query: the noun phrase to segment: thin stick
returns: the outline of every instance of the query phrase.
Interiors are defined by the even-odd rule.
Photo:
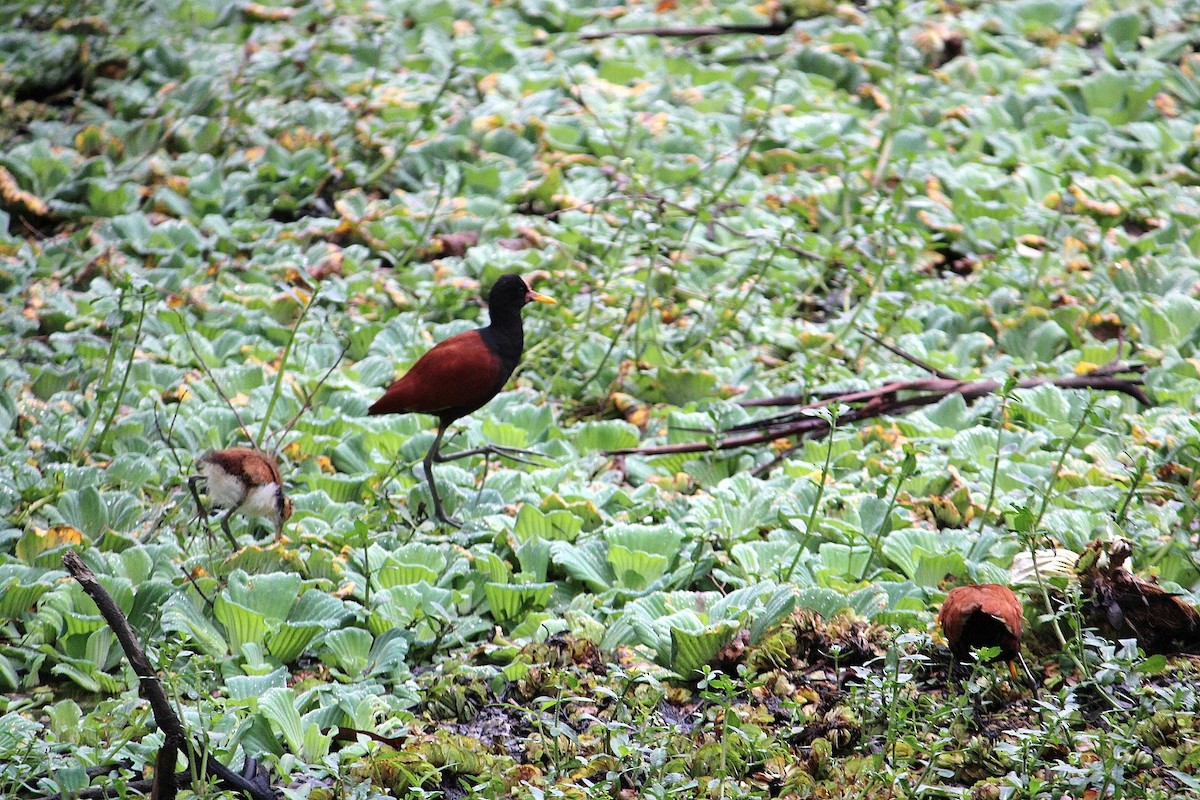
[[[130,792],[151,793],[155,781],[148,779],[140,779],[126,782],[123,789],[113,786],[91,788],[80,791],[76,793],[72,793],[72,797],[76,800],[105,800],[109,798],[128,797]],[[57,794],[53,796],[44,796],[36,798],[36,800],[61,800],[62,794]]]
[[[905,381],[895,381],[876,389],[853,392],[835,392],[816,402],[807,405],[805,395],[781,395],[740,402],[743,407],[799,405],[799,409],[820,407],[833,402],[854,402],[897,391],[932,391],[946,394],[956,392],[973,395],[972,399],[991,393],[1002,384],[992,380],[968,381],[937,379],[922,379]],[[1112,368],[1105,367],[1084,375],[1052,378],[1042,377],[1025,378],[1019,381],[1016,388],[1032,388],[1049,383],[1064,388],[1091,388],[1115,390],[1132,396],[1145,406],[1154,405],[1140,388],[1143,382],[1140,378],[1117,378],[1113,376],[1123,373],[1143,373],[1143,365],[1116,365]]]
[[[338,367],[348,351],[350,345],[348,341],[342,349],[334,363],[319,380],[298,411],[273,437],[271,449],[276,451],[284,436],[288,434],[298,422],[305,412],[310,409],[316,394],[334,371]]]
[[[690,207],[649,192],[626,194],[625,198],[649,200],[678,210],[694,218],[699,219],[699,209]],[[708,222],[712,225],[721,229],[739,238],[751,241],[765,241],[763,237],[740,230],[714,216]],[[782,242],[777,242],[777,246],[799,256],[813,260],[824,260],[824,257],[814,251]]]
[[[362,185],[371,186],[378,181],[399,161],[420,132],[430,120],[441,99],[448,89],[460,66],[457,60],[450,65],[444,78],[428,105],[427,109],[418,122],[407,135],[401,145],[393,150],[392,154],[388,157],[362,181]]]
[[[253,436],[229,398],[224,392],[219,383],[199,352],[192,338],[186,321],[180,313],[176,312],[186,339],[202,370],[226,405],[234,415],[246,440],[253,446],[255,441]]]
[[[154,424],[159,437],[167,448],[181,473],[183,473],[187,471],[184,465],[178,455],[177,449],[172,440],[174,424],[178,418],[179,410],[181,403],[177,403],[170,427],[167,431],[164,431],[159,420],[157,409],[153,417]],[[165,403],[163,410],[165,412]]]
[[[215,607],[213,601],[205,594],[196,581],[193,575],[181,563],[179,566],[180,570],[196,591],[205,602],[209,609],[215,612]]]
[[[887,342],[880,337],[860,327],[856,327],[857,332],[889,351],[912,364],[944,380],[958,380],[958,378],[935,367],[919,359],[898,347]]]

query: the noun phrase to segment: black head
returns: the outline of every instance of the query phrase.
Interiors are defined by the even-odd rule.
[[[529,302],[538,302],[554,304],[555,300],[532,290],[518,274],[513,273],[504,275],[498,279],[489,292],[488,301],[489,309],[494,317],[498,312],[502,314],[506,312],[518,311]]]

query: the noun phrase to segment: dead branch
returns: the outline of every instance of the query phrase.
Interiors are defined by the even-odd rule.
[[[70,549],[63,557],[64,566],[96,604],[105,620],[116,636],[128,661],[139,678],[140,692],[150,704],[155,722],[166,738],[156,763],[156,776],[153,792],[155,797],[174,798],[177,787],[178,777],[173,769],[179,748],[187,746],[190,753],[204,752],[202,748],[191,746],[189,738],[145,652],[123,613],[76,552]],[[275,796],[264,776],[256,774],[251,780],[231,771],[209,754],[206,761],[207,771],[216,776],[225,788],[240,792],[253,800],[275,800]]]
[[[903,414],[938,402],[951,395],[960,394],[967,403],[996,392],[1004,385],[996,380],[963,381],[929,378],[891,382],[875,389],[837,393],[798,406],[795,410],[776,416],[739,424],[714,434],[715,440],[621,449],[606,451],[607,455],[663,455],[735,449],[796,436],[822,437],[830,432],[830,422],[809,412],[836,404],[853,406],[838,417],[838,424],[852,423],[879,416]],[[1035,377],[1020,380],[1015,388],[1026,389],[1042,385],[1053,385],[1062,388],[1116,391],[1131,396],[1145,406],[1153,405],[1142,388],[1142,377],[1118,377],[1123,373],[1140,373],[1144,368],[1139,365],[1115,364],[1086,375],[1054,377]],[[742,402],[746,407],[794,405],[805,399],[795,394]],[[916,393],[904,396],[900,393]]]
[[[1121,391],[1132,396],[1144,405],[1153,405],[1140,387],[1143,383],[1140,378],[1116,379],[1115,385],[1109,385],[1117,375],[1144,372],[1144,366],[1139,364],[1123,364],[1117,363],[1103,367],[1081,376],[1065,376],[1056,378],[1038,377],[1024,379],[1018,382],[1017,388],[1031,388],[1049,383],[1063,388],[1091,388]],[[958,393],[972,396],[970,400],[994,392],[1001,384],[993,380],[971,381],[961,381],[953,379],[926,379],[894,382],[878,389],[847,393],[841,392],[831,393],[819,402],[799,406],[803,409],[829,405],[835,402],[854,402],[860,399],[890,392],[907,390],[941,392],[945,394]],[[740,402],[743,407],[756,407],[794,405],[805,403],[807,396],[794,394],[776,396]]]
[[[165,739],[156,756],[153,783],[151,794],[151,800],[173,800],[177,797],[179,786],[179,777],[175,770],[178,756],[179,740],[176,736],[168,734]]]
[[[719,35],[779,35],[788,31],[792,25],[792,21],[785,20],[766,24],[722,25],[667,27],[651,27],[616,29],[605,31],[593,31],[581,33],[578,38],[585,41],[634,36],[648,36],[682,38],[689,38]]]

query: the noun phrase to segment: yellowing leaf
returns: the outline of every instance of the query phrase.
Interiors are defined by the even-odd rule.
[[[13,175],[4,167],[0,167],[0,195],[6,207],[13,208],[22,207],[29,213],[38,216],[46,216],[50,213],[47,204],[35,195],[20,189]]]
[[[62,525],[44,529],[33,529],[21,537],[16,546],[16,555],[23,561],[30,563],[40,554],[68,545],[80,545],[84,539],[82,533],[74,527],[66,525]]]

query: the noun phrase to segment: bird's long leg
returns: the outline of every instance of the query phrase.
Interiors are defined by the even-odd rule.
[[[1039,682],[1035,677],[1027,663],[1021,654],[1017,654],[1017,658],[1020,662],[1025,674],[1029,680],[1029,684],[1036,694],[1039,687]],[[1013,675],[1014,683],[1017,679],[1016,670],[1014,662],[1010,661],[1010,670]]]
[[[202,502],[197,488],[197,484],[204,476],[196,475],[188,478],[187,483],[190,491],[196,503],[198,511],[198,518],[202,523],[206,523],[208,518],[208,511]]]
[[[236,539],[233,535],[229,526],[229,520],[237,509],[236,505],[227,510],[220,520],[220,524],[223,531],[229,540],[232,546],[237,550],[238,546]]]
[[[445,513],[441,503],[433,473],[432,466],[435,461],[439,462],[454,459],[448,459],[440,455],[439,449],[446,428],[439,424],[435,440],[423,460],[424,470],[431,493],[436,517],[441,521],[456,528],[461,528],[462,524]]]
[[[553,462],[544,455],[535,451],[492,444],[447,454],[439,454],[434,458],[438,462],[447,462],[475,455],[490,454],[537,466],[552,466]],[[540,462],[534,459],[542,458]]]

